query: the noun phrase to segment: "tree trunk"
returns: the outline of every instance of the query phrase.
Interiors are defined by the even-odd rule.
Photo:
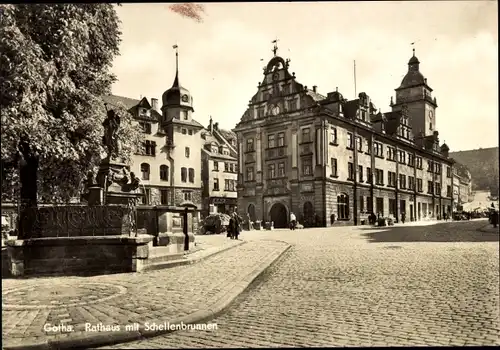
[[[32,208],[37,208],[37,182],[38,162],[38,158],[29,154],[28,152],[24,152],[23,157],[24,158],[21,164],[20,171],[20,176],[21,188],[20,192],[21,206],[19,222],[19,239],[30,237],[31,229],[36,218]]]

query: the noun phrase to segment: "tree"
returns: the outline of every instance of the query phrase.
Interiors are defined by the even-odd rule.
[[[3,177],[14,183],[17,170],[19,167],[21,207],[36,206],[40,195],[43,201],[65,201],[78,194],[81,182],[89,170],[95,169],[103,155],[102,135],[103,129],[102,122],[107,116],[102,97],[111,93],[111,85],[116,79],[109,71],[114,57],[119,54],[120,35],[119,20],[112,4],[90,4],[34,4],[0,5],[0,102],[2,147],[1,152]],[[121,115],[121,128],[119,137],[122,141],[122,159],[129,162],[134,145],[138,144],[140,132],[132,121],[132,116],[122,108],[118,108]],[[9,189],[2,185],[2,193]]]

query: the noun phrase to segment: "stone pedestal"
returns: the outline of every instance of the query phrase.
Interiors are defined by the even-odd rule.
[[[81,275],[132,272],[140,271],[145,264],[149,254],[149,247],[148,243],[152,241],[153,237],[149,235],[142,235],[138,237],[112,236],[84,237],[61,237],[37,238],[22,240],[13,240],[7,242],[9,270],[12,276],[49,275]]]

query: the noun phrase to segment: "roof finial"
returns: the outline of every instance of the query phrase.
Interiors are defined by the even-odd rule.
[[[275,57],[277,54],[278,49],[277,42],[280,40],[276,38],[276,39],[271,42],[274,44],[273,50],[272,50],[274,54]]]
[[[178,60],[178,46],[176,43],[174,46],[173,44],[173,49],[175,49],[176,53],[176,73],[173,85],[173,87],[177,87],[179,86],[178,75],[178,69],[179,65]]]
[[[415,42],[412,42],[411,44],[413,48],[412,49],[413,53],[413,57],[415,57],[415,46],[414,48]]]

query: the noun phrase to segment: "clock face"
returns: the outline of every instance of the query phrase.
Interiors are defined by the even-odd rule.
[[[279,79],[279,75],[280,74],[276,73],[273,75],[273,80],[275,80],[275,81]]]
[[[183,95],[182,98],[182,102],[186,102],[187,103],[189,99],[188,96],[189,95]]]
[[[275,105],[272,109],[272,114],[274,115],[278,115],[280,113],[280,109],[279,106]]]

